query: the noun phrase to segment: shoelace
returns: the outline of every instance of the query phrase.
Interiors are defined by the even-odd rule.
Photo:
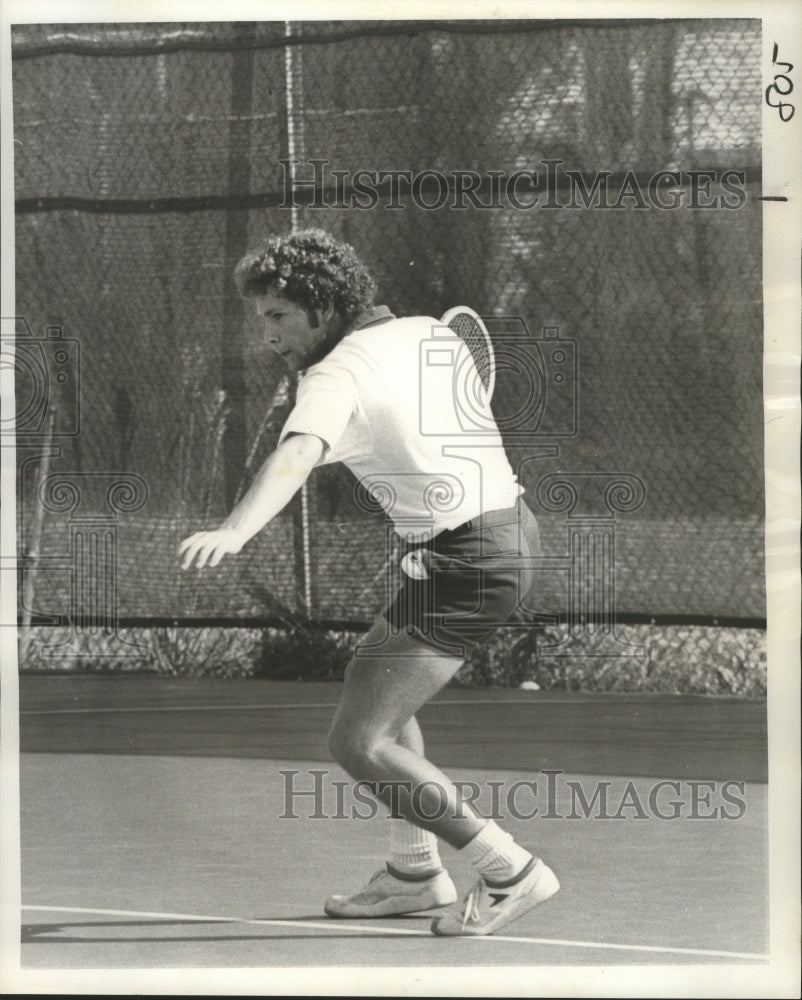
[[[481,888],[481,882],[471,890],[468,894],[465,901],[465,909],[463,915],[461,928],[464,930],[469,921],[478,922],[479,918],[479,909],[478,905]]]

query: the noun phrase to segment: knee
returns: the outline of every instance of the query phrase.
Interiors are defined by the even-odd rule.
[[[371,778],[380,758],[381,741],[370,733],[343,729],[335,724],[329,733],[328,746],[333,759],[353,777],[357,779]]]

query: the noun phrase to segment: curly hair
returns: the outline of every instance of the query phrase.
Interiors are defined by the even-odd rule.
[[[309,229],[284,237],[272,236],[242,258],[235,269],[234,280],[241,295],[249,297],[270,293],[280,295],[302,307],[324,309],[331,303],[339,315],[348,323],[372,305],[376,290],[376,284],[350,245],[339,241],[322,229]]]

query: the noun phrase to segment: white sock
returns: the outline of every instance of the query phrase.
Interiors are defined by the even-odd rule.
[[[485,826],[461,851],[482,876],[492,882],[502,882],[513,878],[523,870],[532,858],[531,853],[516,843],[510,834],[503,830],[494,821],[490,820]]]
[[[428,831],[424,830],[405,820],[395,817],[391,820],[390,841],[390,853],[389,862],[392,867],[403,874],[417,875],[430,871],[439,871],[442,867],[435,835]]]

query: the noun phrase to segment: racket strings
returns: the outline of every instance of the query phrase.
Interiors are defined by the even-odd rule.
[[[493,372],[493,357],[486,333],[475,317],[465,313],[460,313],[450,319],[448,325],[467,345],[473,358],[475,366],[484,387],[487,391],[491,383]]]

